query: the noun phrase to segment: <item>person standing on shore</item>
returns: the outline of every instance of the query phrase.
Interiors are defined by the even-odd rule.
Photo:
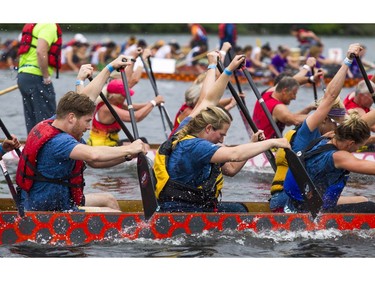
[[[229,42],[234,50],[236,48],[237,40],[237,29],[236,24],[230,23],[232,24],[228,23],[226,24],[222,23],[218,25],[219,34],[220,44],[219,48],[222,48],[224,42]]]
[[[56,111],[56,96],[51,77],[54,67],[57,72],[56,78],[58,78],[58,71],[61,65],[62,32],[60,26],[54,23],[46,24],[39,24],[25,24],[22,31],[22,35],[18,52],[20,56],[18,74],[18,86],[22,96],[27,134],[38,123],[51,117]]]
[[[207,33],[203,26],[199,24],[195,23],[191,23],[193,24],[188,24],[189,29],[190,27],[191,37],[190,44],[190,48],[194,48],[196,46],[203,44],[208,48],[208,42]]]

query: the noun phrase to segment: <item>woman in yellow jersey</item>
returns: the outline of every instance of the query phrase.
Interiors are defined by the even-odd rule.
[[[119,137],[120,126],[108,108],[102,100],[97,105],[94,114],[89,138],[86,143],[93,146],[105,145],[106,146],[114,146],[121,145]],[[126,104],[124,104],[125,100],[125,89],[122,80],[118,79],[112,79],[107,86],[107,98],[109,102],[113,107],[123,122],[130,122],[130,115]],[[155,99],[146,103],[138,104],[132,104],[135,111],[135,116],[136,122],[142,121],[152,110],[155,106],[165,102],[162,95],[158,95]],[[130,90],[130,95],[134,94],[134,90]]]

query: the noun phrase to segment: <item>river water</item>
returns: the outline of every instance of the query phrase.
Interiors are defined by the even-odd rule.
[[[6,246],[0,247],[0,257],[110,257],[125,258],[170,257],[241,258],[306,257],[375,257],[375,231],[343,232],[330,230],[330,231],[258,234],[251,232],[216,234],[208,234],[155,241],[142,239],[133,241],[127,240],[91,244],[80,247],[59,248],[33,244]],[[110,169],[96,170],[89,168],[86,172],[87,192],[108,191],[112,193],[119,199],[140,199],[140,194],[135,165],[124,164]],[[256,172],[244,170],[233,178],[226,178],[223,200],[252,201],[266,201],[269,197],[269,185],[273,177],[273,172]],[[21,96],[18,90],[0,96],[0,116],[10,132],[22,139],[26,137]],[[158,80],[157,84],[160,94],[164,96],[166,101],[165,106],[172,120],[184,98],[184,91],[190,86],[191,82],[182,82]],[[150,143],[160,143],[165,139],[159,111],[155,110],[138,125],[139,134],[147,138]],[[375,201],[374,178],[370,176],[361,176],[353,174],[345,191],[346,195],[364,195]],[[234,121],[225,140],[225,144],[237,144],[247,142],[248,138],[237,109],[231,111]],[[372,51],[375,46],[375,40],[371,38],[322,38],[328,48],[340,47],[345,50],[350,43],[355,42],[363,43]],[[134,88],[133,103],[151,100],[155,95],[148,79],[142,79]],[[53,81],[58,99],[69,90],[74,89],[75,73],[61,73],[60,78]],[[241,45],[247,43],[255,45],[256,40],[269,41],[273,47],[280,43],[294,46],[294,37],[254,37],[246,36],[239,39]],[[301,87],[296,100],[290,104],[291,111],[296,111],[314,101],[313,91],[311,87]],[[16,74],[9,70],[2,70],[0,74],[0,90],[16,84]],[[176,38],[181,45],[188,42],[189,36],[174,36],[140,35],[139,38],[145,38],[150,44],[161,38],[166,41]],[[252,112],[256,97],[248,85],[243,85],[248,109]],[[127,39],[128,35],[98,35],[87,35],[90,42],[109,36],[117,42]],[[5,180],[0,179],[0,197],[10,197]],[[8,163],[8,169],[11,175],[15,174],[16,163]],[[345,88],[341,94],[342,98],[353,89]],[[0,38],[11,38],[10,34],[0,32]],[[216,40],[214,36],[209,39],[213,47]],[[374,61],[374,54],[368,53],[368,59]],[[129,262],[134,259],[121,259],[120,263]],[[318,97],[324,93],[318,87]],[[252,259],[253,264],[263,266]],[[248,266],[247,259],[245,265],[240,262],[240,266]],[[259,86],[259,91],[263,90],[265,86]],[[229,97],[230,93],[226,91],[225,96]],[[0,137],[5,137],[1,131]],[[245,267],[245,274],[249,274]],[[126,126],[131,129],[130,123]],[[237,259],[234,263],[238,265]]]

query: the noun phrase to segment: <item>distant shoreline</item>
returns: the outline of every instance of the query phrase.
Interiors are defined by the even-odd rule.
[[[191,34],[186,24],[179,23],[173,24],[168,23],[162,24],[161,23],[155,24],[115,24],[111,23],[89,24],[71,24],[63,23],[61,25],[63,32],[84,33],[100,33],[104,32],[119,33],[124,33],[124,32],[132,34],[146,33],[153,34]],[[371,36],[375,35],[375,24],[321,24],[315,23],[313,24],[304,24],[299,26],[312,30],[320,36]],[[239,35],[283,35],[290,34],[291,27],[297,24],[271,24],[244,24],[237,24],[237,30]],[[0,31],[4,32],[9,31],[17,32],[22,30],[23,23],[17,24],[10,24],[0,23]],[[212,24],[203,24],[209,35],[218,34],[218,23]]]

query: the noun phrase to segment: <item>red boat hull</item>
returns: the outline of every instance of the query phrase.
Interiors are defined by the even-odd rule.
[[[44,244],[73,246],[85,244],[96,241],[104,241],[127,238],[132,240],[137,238],[160,239],[169,238],[184,234],[189,235],[202,233],[208,231],[219,231],[230,230],[237,231],[252,230],[258,233],[265,231],[308,231],[332,229],[343,230],[375,229],[375,214],[323,214],[314,221],[309,214],[285,214],[261,213],[241,213],[237,214],[217,213],[181,213],[165,214],[157,213],[146,223],[143,218],[143,213],[86,213],[82,212],[70,213],[38,212],[29,212],[21,219],[15,211],[0,212],[0,244],[15,244],[29,241]]]

